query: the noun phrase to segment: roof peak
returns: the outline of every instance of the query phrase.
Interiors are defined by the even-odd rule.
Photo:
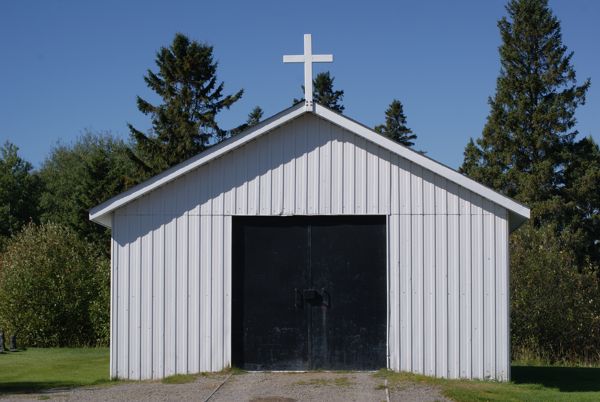
[[[512,230],[530,217],[530,209],[510,198],[463,175],[457,171],[375,132],[370,128],[362,124],[319,104],[314,104],[313,110],[308,110],[304,104],[299,103],[269,118],[234,137],[224,141],[189,159],[106,201],[90,210],[90,220],[111,228],[111,217],[113,211],[154,190],[221,156],[238,148],[262,135],[271,131],[307,113],[317,116],[355,134],[364,138],[402,157],[505,208],[510,212]]]

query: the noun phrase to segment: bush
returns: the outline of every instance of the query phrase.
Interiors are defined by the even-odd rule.
[[[16,333],[20,344],[39,347],[58,346],[87,346],[107,343],[108,327],[108,263],[105,257],[91,245],[81,240],[71,228],[49,223],[38,226],[31,223],[9,241],[0,261],[0,326],[8,334]]]
[[[531,358],[553,362],[569,362],[596,363],[600,361],[600,290],[597,272],[591,264],[577,265],[575,254],[564,245],[570,242],[564,237],[558,237],[550,226],[537,229],[527,225],[511,236],[511,322],[513,359]]]
[[[95,343],[98,345],[108,346],[110,338],[110,260],[105,257],[101,257],[94,275],[93,281],[97,294],[91,301],[89,308],[91,325],[94,331]]]

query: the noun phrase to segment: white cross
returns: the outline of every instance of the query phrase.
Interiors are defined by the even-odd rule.
[[[304,63],[304,78],[305,100],[305,104],[307,108],[312,109],[313,107],[313,92],[312,69],[312,63],[319,62],[333,62],[333,55],[330,54],[326,55],[312,55],[312,47],[311,34],[304,34],[304,55],[283,55],[283,63]]]

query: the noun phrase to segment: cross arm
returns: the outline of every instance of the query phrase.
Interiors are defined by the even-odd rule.
[[[333,62],[333,55],[329,54],[330,55],[313,55],[312,57],[312,61],[315,62]]]
[[[284,63],[303,62],[305,61],[305,56],[303,55],[284,55],[283,57],[283,61]]]

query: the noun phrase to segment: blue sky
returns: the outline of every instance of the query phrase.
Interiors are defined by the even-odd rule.
[[[335,79],[335,86],[345,91],[345,114],[369,126],[381,123],[386,106],[396,97],[403,102],[409,125],[418,136],[416,148],[427,151],[429,156],[453,167],[460,166],[464,147],[469,138],[479,136],[489,110],[486,99],[494,92],[499,69],[497,20],[505,14],[505,0],[474,1],[283,1],[47,1],[8,0],[0,2],[0,142],[8,140],[18,145],[22,156],[38,167],[58,141],[70,143],[85,130],[108,131],[124,138],[128,137],[127,122],[141,129],[149,128],[149,119],[138,111],[135,104],[136,95],[156,101],[143,80],[146,69],[154,69],[155,52],[161,47],[169,45],[177,31],[196,40],[213,44],[219,65],[218,74],[229,93],[244,87],[244,98],[219,117],[224,129],[238,125],[255,105],[261,105],[267,117],[290,106],[292,98],[299,97],[304,72],[300,64],[282,64],[282,54],[302,54],[304,32],[313,34],[313,53],[334,53],[334,64],[316,64],[315,72],[330,70]],[[551,0],[550,5],[561,21],[564,44],[575,53],[573,61],[580,83],[587,77],[593,78],[586,105],[577,110],[578,130],[600,141],[600,2],[592,0]]]

